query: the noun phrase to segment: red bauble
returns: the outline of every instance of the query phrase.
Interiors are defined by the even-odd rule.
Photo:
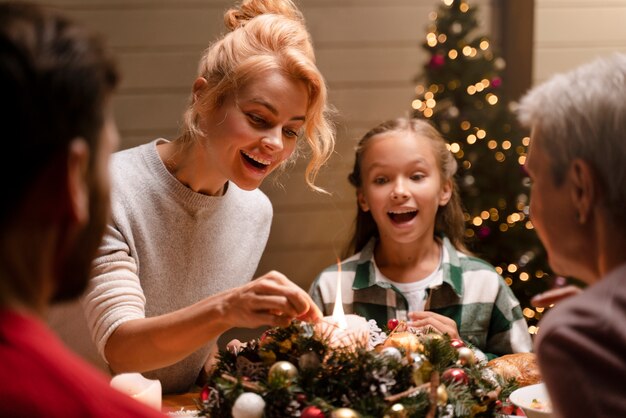
[[[202,402],[207,402],[209,399],[209,391],[207,386],[204,386],[201,392],[200,397]]]
[[[466,373],[463,369],[455,368],[451,368],[444,371],[441,376],[442,380],[448,382],[456,382],[465,384],[469,384],[469,378]]]
[[[463,347],[465,347],[465,345],[463,341],[459,339],[451,339],[450,343],[452,347],[453,347],[456,349]]]
[[[445,63],[445,57],[442,55],[437,54],[432,56],[430,62],[429,61],[429,66],[434,69],[438,69],[442,67]]]
[[[391,318],[393,319],[389,319],[387,323],[387,326],[390,331],[393,331],[399,324],[399,320],[395,318]]]
[[[303,410],[301,414],[301,418],[325,418],[324,414],[318,407],[314,406],[308,406]]]

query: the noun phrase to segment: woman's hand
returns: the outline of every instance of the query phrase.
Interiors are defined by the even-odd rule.
[[[448,334],[451,339],[461,339],[458,332],[457,326],[455,321],[445,316],[429,311],[416,311],[407,313],[409,318],[408,325],[415,328],[420,328],[426,330],[430,328],[441,334]]]
[[[273,270],[241,287],[232,290],[227,297],[224,314],[230,319],[232,327],[238,327],[255,328],[263,325],[284,327],[289,325],[293,319],[315,322],[323,317],[321,312],[306,292],[281,273]]]
[[[105,347],[105,354],[111,368],[118,373],[129,371],[143,372],[167,366],[181,360],[211,340],[216,338],[228,329],[236,327],[249,328],[257,328],[263,326],[288,326],[294,318],[314,322],[321,318],[322,314],[307,293],[280,273],[273,271],[240,287],[207,297],[190,306],[159,316],[133,320],[122,323],[110,336]]]
[[[554,304],[569,297],[577,295],[582,292],[582,289],[573,285],[569,285],[564,287],[552,289],[534,296],[530,302],[532,306],[542,308],[549,307]]]

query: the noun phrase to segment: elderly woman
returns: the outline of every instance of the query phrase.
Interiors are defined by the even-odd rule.
[[[520,101],[519,120],[531,129],[531,144],[526,163],[527,170],[533,182],[530,206],[533,223],[548,252],[551,268],[558,274],[579,278],[590,285],[585,291],[560,303],[542,319],[536,346],[541,371],[550,395],[556,417],[626,417],[626,398],[624,388],[626,377],[626,218],[624,214],[626,207],[626,79],[626,55],[617,54],[608,58],[600,59],[562,75],[558,75],[533,89]],[[565,377],[576,384],[564,384]]]

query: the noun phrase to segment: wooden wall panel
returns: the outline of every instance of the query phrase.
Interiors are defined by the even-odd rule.
[[[429,13],[436,9],[441,0],[295,0],[302,8],[314,42],[319,66],[327,79],[331,101],[338,111],[338,140],[335,154],[320,174],[319,183],[333,195],[321,195],[307,189],[303,179],[305,162],[300,160],[282,180],[283,186],[279,187],[268,181],[262,186],[273,202],[275,213],[271,236],[258,272],[274,269],[282,271],[303,287],[308,288],[311,279],[324,267],[333,263],[348,237],[354,214],[354,191],[346,180],[353,161],[353,150],[357,139],[367,130],[384,119],[408,114],[413,96],[414,82],[426,57],[421,45],[425,36]],[[41,0],[40,2],[58,7],[105,35],[117,52],[123,74],[123,82],[114,103],[116,115],[122,138],[122,148],[138,145],[158,137],[175,138],[196,72],[197,61],[205,47],[224,30],[222,19],[223,11],[234,2],[222,0]],[[489,34],[492,0],[476,0],[471,3],[480,7],[481,32]]]
[[[626,52],[626,0],[607,0],[600,2],[593,0],[536,0],[535,18],[534,83],[543,81],[555,73],[566,71],[598,56],[607,55],[613,52]]]

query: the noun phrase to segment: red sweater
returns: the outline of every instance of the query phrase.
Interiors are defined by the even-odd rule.
[[[40,319],[12,311],[0,310],[0,417],[57,417],[61,418],[86,417],[145,417],[164,418],[162,414],[111,388],[108,379],[101,373],[69,351]]]

